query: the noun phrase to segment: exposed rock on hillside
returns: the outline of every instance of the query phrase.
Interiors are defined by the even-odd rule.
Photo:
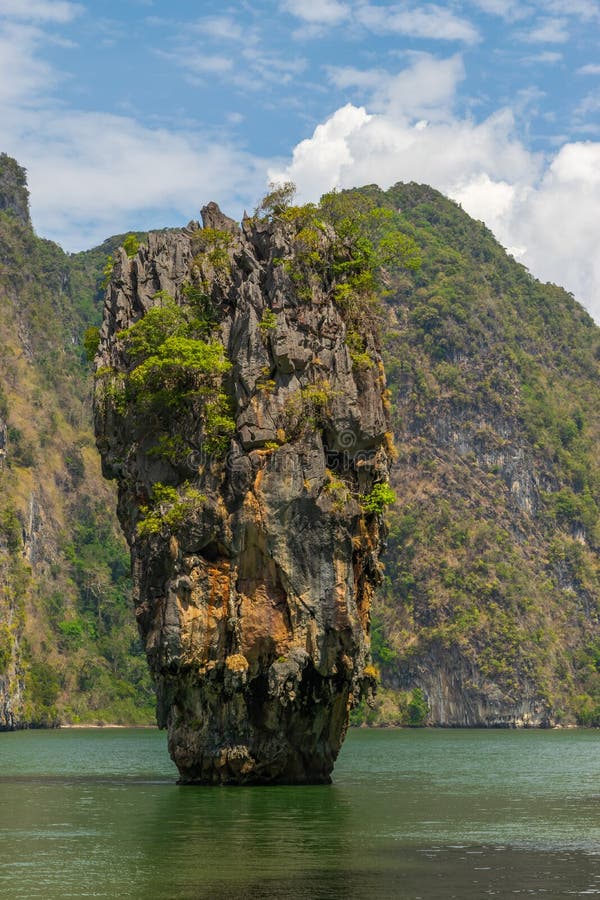
[[[376,721],[457,726],[544,726],[559,722],[600,723],[600,331],[582,307],[560,287],[541,284],[503,250],[484,225],[471,219],[457,205],[425,185],[399,184],[385,192],[373,187],[353,192],[394,213],[396,228],[412,237],[419,246],[423,266],[416,272],[390,273],[386,283],[388,316],[384,356],[392,398],[394,439],[400,456],[390,478],[399,500],[390,511],[385,590],[379,592],[374,614],[373,654],[381,669],[384,688],[379,696]],[[407,708],[417,690],[420,703]]]
[[[368,636],[372,592],[380,579],[381,511],[386,492],[388,423],[384,397],[384,375],[374,336],[366,326],[362,337],[367,365],[355,366],[346,342],[347,328],[337,296],[331,261],[351,258],[330,226],[305,226],[286,218],[246,219],[240,228],[212,203],[203,210],[204,229],[193,223],[180,233],[152,235],[131,260],[123,251],[117,258],[108,289],[97,364],[96,431],[105,474],[119,482],[119,517],[131,548],[138,620],[157,688],[159,725],[168,727],[170,751],[184,782],[216,783],[327,782],[347,727],[349,710],[373,685]]]
[[[131,616],[126,549],[113,512],[114,492],[102,477],[91,428],[90,368],[80,348],[83,332],[100,314],[94,295],[109,248],[69,257],[56,245],[35,236],[29,217],[25,172],[15,161],[0,153],[0,730],[54,725],[62,721],[151,722],[154,703],[151,686]]]

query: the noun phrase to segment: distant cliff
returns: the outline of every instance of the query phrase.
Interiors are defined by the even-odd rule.
[[[472,220],[458,206],[427,186],[408,184],[383,192],[373,187],[358,192],[376,206],[393,212],[398,228],[417,243],[423,263],[417,271],[385,272],[386,333],[384,357],[392,398],[394,431],[399,458],[391,473],[398,500],[391,512],[385,583],[375,609],[373,645],[383,682],[376,711],[364,710],[366,720],[466,726],[545,725],[563,721],[600,725],[600,330],[581,306],[561,288],[539,283],[501,247],[483,224]]]
[[[0,154],[0,729],[53,725],[63,721],[152,721],[153,696],[130,609],[129,561],[113,510],[114,494],[102,478],[91,427],[91,376],[81,345],[85,329],[100,318],[101,271],[112,246],[69,258],[56,244],[37,238],[30,223],[25,172],[14,160]]]
[[[360,330],[349,305],[374,302],[369,264],[356,239],[338,234],[316,209],[272,208],[239,226],[211,204],[203,210],[204,229],[192,222],[184,232],[154,236],[130,259],[124,251],[117,257],[108,289],[96,371],[96,431],[105,473],[119,482],[119,516],[131,548],[137,616],[157,686],[159,723],[169,728],[169,748],[184,781],[210,783],[327,782],[347,727],[349,711],[373,686],[375,673],[370,663],[368,635],[373,589],[379,583],[382,512],[392,497],[387,481],[390,440],[384,376],[375,333],[366,314]],[[363,358],[352,358],[358,341]]]

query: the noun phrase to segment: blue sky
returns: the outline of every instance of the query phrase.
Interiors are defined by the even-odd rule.
[[[184,224],[211,198],[233,216],[254,207],[271,179],[292,178],[302,199],[315,199],[330,187],[415,180],[432,183],[492,228],[501,241],[539,277],[565,285],[600,319],[600,3],[595,0],[453,0],[449,3],[375,2],[368,0],[256,0],[232,4],[151,0],[72,2],[65,0],[0,0],[0,150],[15,156],[28,169],[35,229],[71,250],[86,248],[119,231]]]

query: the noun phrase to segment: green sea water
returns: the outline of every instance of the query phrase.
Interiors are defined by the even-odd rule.
[[[487,898],[600,896],[600,732],[591,730],[547,731],[351,730],[339,759],[331,787],[205,788],[176,786],[177,774],[166,752],[166,735],[155,730],[91,729],[0,734],[0,898],[126,897],[173,900],[199,898],[402,898],[436,900]]]

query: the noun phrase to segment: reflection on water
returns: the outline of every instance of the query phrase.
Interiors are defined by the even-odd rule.
[[[564,897],[600,895],[600,736],[599,732],[386,731],[350,732],[330,787],[198,788],[175,786],[175,770],[166,755],[165,736],[155,730],[94,730],[0,734],[0,896],[11,898],[63,897],[204,898],[415,898]]]

